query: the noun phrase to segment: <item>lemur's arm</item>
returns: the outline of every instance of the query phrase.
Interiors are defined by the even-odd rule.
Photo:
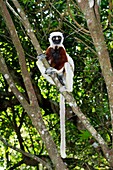
[[[74,63],[71,57],[67,54],[68,59],[68,63],[67,61],[64,66],[65,68],[65,75],[66,83],[65,84],[67,91],[72,92],[73,88],[73,84],[74,70]]]
[[[49,75],[49,74],[46,73],[47,70],[44,65],[41,59],[41,55],[40,57],[37,61],[36,64],[38,67],[42,75],[49,83],[54,85],[54,82],[53,81]]]

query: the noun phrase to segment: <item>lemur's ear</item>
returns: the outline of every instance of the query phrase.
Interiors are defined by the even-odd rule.
[[[50,33],[48,36],[48,40],[50,37]]]

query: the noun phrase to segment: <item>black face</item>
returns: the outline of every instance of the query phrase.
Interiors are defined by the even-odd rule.
[[[62,37],[60,36],[53,36],[52,39],[53,43],[56,44],[60,44]]]

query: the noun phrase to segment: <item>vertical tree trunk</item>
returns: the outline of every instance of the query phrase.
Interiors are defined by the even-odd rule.
[[[28,74],[25,58],[24,51],[21,44],[17,34],[17,32],[14,25],[11,17],[3,0],[0,0],[0,7],[2,14],[3,17],[6,23],[6,25],[9,30],[11,37],[13,43],[17,52],[19,58],[19,62],[21,69],[22,75],[24,82],[28,94],[29,100],[29,104],[25,99],[23,95],[19,92],[15,85],[6,65],[4,60],[1,55],[0,62],[1,64],[0,69],[2,74],[3,74],[7,81],[12,91],[22,105],[23,107],[26,111],[28,115],[31,119],[32,123],[39,133],[46,147],[46,148],[56,170],[63,169],[61,170],[66,170],[67,168],[60,156],[58,152],[55,144],[46,127],[42,118],[41,112],[39,107],[35,92],[34,91],[31,81],[29,73]]]
[[[111,131],[112,138],[112,147],[113,145],[113,71],[111,65],[108,51],[106,46],[105,39],[103,33],[102,26],[100,22],[100,18],[99,9],[98,3],[97,5],[95,0],[93,7],[90,7],[89,2],[88,0],[77,0],[79,7],[80,5],[81,10],[83,13],[86,19],[87,23],[87,25],[89,29],[92,39],[94,43],[95,48],[97,52],[98,57],[103,76],[105,81],[108,94],[109,104],[109,105],[111,116],[112,133]],[[110,153],[113,153],[112,150],[108,153],[110,154],[105,155],[106,157],[110,163],[113,168],[113,163],[112,154]],[[104,150],[103,152],[105,153]]]

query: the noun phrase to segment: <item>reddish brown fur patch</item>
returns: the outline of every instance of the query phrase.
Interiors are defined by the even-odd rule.
[[[64,67],[65,62],[69,61],[68,60],[67,58],[65,49],[62,47],[57,48],[57,46],[54,50],[52,47],[48,47],[50,48],[47,48],[46,53],[47,61],[50,61],[50,66],[58,70],[59,70],[63,67]]]

